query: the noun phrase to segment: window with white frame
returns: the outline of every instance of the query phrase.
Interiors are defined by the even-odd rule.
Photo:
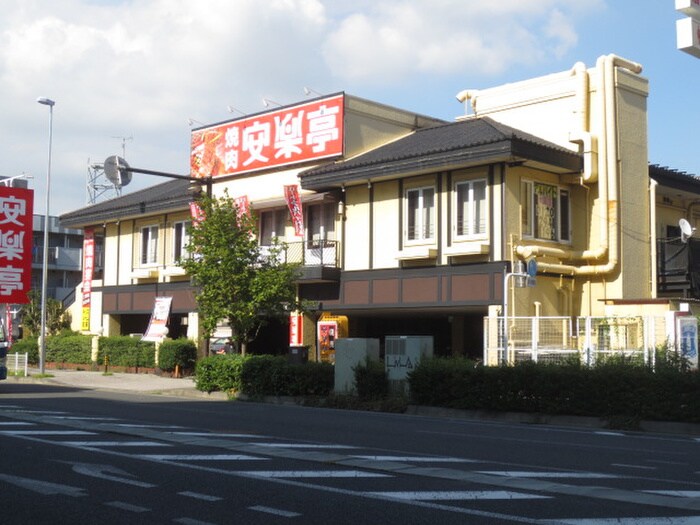
[[[549,241],[570,242],[571,238],[570,201],[570,191],[555,185],[531,181],[521,181],[521,203],[523,235]]]
[[[141,265],[152,264],[157,264],[157,258],[158,232],[158,226],[148,226],[141,228]]]
[[[278,238],[283,239],[285,235],[285,227],[288,211],[285,209],[261,211],[260,214],[260,227],[259,244],[262,246],[271,246],[273,239]]]
[[[480,238],[486,237],[487,216],[486,179],[475,179],[456,182],[454,186],[454,232],[457,239]]]
[[[191,224],[191,221],[182,221],[173,223],[173,261],[176,262],[189,256],[187,249],[190,239],[189,232],[189,228]]]
[[[435,211],[435,187],[419,187],[417,188],[410,188],[405,191],[405,239],[407,243],[415,243],[423,241],[432,241],[435,237],[435,226],[436,222]]]

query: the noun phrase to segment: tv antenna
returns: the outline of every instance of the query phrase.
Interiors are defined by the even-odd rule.
[[[112,138],[121,139],[122,147],[122,157],[125,158],[126,156],[126,152],[125,154],[126,148],[126,141],[129,140],[133,140],[133,135],[132,135],[128,137],[120,136],[112,136]]]
[[[679,221],[679,227],[681,231],[681,241],[686,244],[693,235],[695,231],[695,228],[691,226],[689,222],[686,219],[682,218]]]

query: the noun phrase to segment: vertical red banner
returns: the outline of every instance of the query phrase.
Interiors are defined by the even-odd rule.
[[[189,205],[190,207],[190,212],[192,219],[193,223],[195,226],[201,222],[204,218],[204,213],[203,211],[197,202],[192,201]]]
[[[298,185],[285,185],[284,188],[285,197],[290,213],[294,227],[296,236],[303,237],[304,233],[304,227],[302,205],[299,193]]]
[[[83,254],[83,268],[82,291],[82,309],[81,330],[86,331],[90,330],[91,289],[94,270],[95,249],[94,234],[94,229],[84,229]]]
[[[303,343],[303,315],[293,314],[289,318],[289,346],[301,346]]]
[[[29,302],[28,293],[31,286],[33,211],[33,190],[0,186],[0,303],[13,304],[25,304]],[[48,228],[49,224],[45,224],[43,228]]]

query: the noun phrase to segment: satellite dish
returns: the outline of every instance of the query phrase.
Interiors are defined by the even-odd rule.
[[[679,225],[681,232],[681,241],[686,243],[693,234],[695,230],[686,219],[683,218],[679,220]]]
[[[128,185],[131,181],[132,175],[131,171],[127,171],[129,167],[128,163],[121,157],[115,155],[107,158],[104,162],[104,170],[106,178],[116,187],[122,187]]]

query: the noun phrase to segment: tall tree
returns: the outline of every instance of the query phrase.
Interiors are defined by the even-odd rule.
[[[221,320],[227,320],[232,330],[232,340],[244,355],[247,350],[247,345],[256,338],[261,328],[272,318],[288,317],[290,310],[300,308],[296,296],[296,281],[299,269],[297,265],[282,262],[281,256],[283,245],[274,245],[271,250],[262,250],[256,239],[257,230],[255,216],[240,211],[234,199],[226,193],[218,199],[202,195],[197,201],[202,213],[202,219],[193,221],[190,231],[189,258],[180,261],[180,265],[190,274],[198,290],[196,296],[201,326],[207,336],[211,335]]]

